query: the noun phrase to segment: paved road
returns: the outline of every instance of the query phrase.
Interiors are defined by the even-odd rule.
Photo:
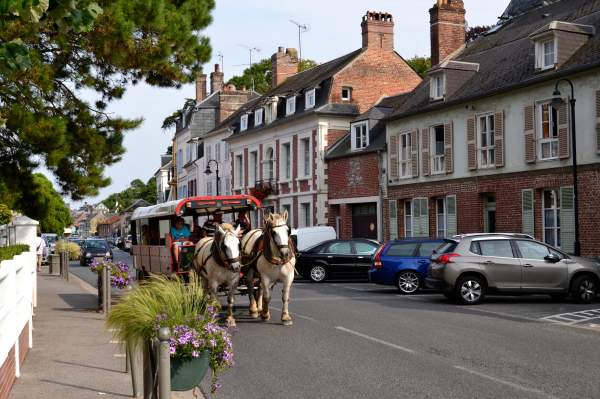
[[[293,288],[291,307],[295,324],[291,328],[279,325],[280,312],[274,310],[272,322],[264,323],[246,317],[247,300],[239,297],[238,328],[234,340],[237,366],[222,377],[223,389],[214,398],[506,398],[600,398],[600,303],[585,306],[554,302],[544,296],[513,298],[491,297],[486,303],[473,308],[448,303],[441,295],[433,293],[407,297],[398,296],[396,290],[367,284],[324,284],[296,283]],[[279,290],[276,286],[274,307],[280,308]]]

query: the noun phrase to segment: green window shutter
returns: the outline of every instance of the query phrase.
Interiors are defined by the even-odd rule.
[[[455,195],[446,197],[447,219],[447,236],[450,237],[457,235],[457,199]]]
[[[389,207],[390,239],[394,240],[398,239],[398,219],[397,200],[389,200]]]
[[[575,232],[574,193],[573,187],[561,187],[560,192],[560,232],[561,248],[568,253],[574,253]]]
[[[531,189],[527,189],[522,191],[522,232],[529,235],[534,236],[535,232],[535,224],[534,201],[534,191]]]

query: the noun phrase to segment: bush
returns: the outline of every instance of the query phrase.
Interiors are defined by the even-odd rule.
[[[6,247],[0,248],[0,261],[7,260],[9,260],[18,255],[24,252],[26,252],[30,250],[29,246],[25,244],[17,244],[17,245]]]
[[[55,251],[58,253],[65,252],[65,251],[69,253],[69,260],[75,260],[79,259],[80,251],[80,247],[74,242],[67,241],[63,240],[60,240],[56,242]]]

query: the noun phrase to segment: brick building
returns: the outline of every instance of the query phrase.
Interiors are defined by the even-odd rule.
[[[298,74],[298,61],[296,50],[280,48],[273,56],[273,89],[265,95],[245,105],[217,129],[228,129],[232,134],[225,140],[230,144],[233,191],[239,193],[263,193],[266,197],[263,203],[274,211],[288,210],[292,227],[303,227],[327,224],[329,220],[327,212],[328,190],[328,172],[324,157],[326,149],[349,132],[351,121],[380,101],[382,97],[410,90],[422,80],[394,50],[393,18],[390,14],[369,12],[361,19],[362,48]],[[259,222],[258,215],[253,215],[253,224]]]
[[[486,232],[524,232],[571,253],[574,249],[574,201],[571,165],[573,157],[569,106],[570,88],[565,81],[560,86],[562,103],[553,102],[555,85],[559,79],[569,78],[575,88],[581,241],[583,255],[600,255],[600,237],[597,232],[600,216],[595,202],[600,192],[600,60],[597,50],[600,46],[600,2],[583,0],[557,1],[513,0],[499,23],[484,35],[469,43],[464,43],[464,8],[462,0],[439,0],[431,10],[432,59],[440,62],[431,69],[428,77],[387,119],[386,132],[388,149],[387,194],[384,203],[385,237],[390,238],[410,236],[450,236],[457,233]]]

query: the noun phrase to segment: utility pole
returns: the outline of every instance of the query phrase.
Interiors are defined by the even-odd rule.
[[[302,33],[308,32],[309,28],[308,25],[299,23],[294,20],[290,20],[290,22],[297,26],[298,30],[299,51],[299,61],[302,61],[302,52],[301,37]]]

